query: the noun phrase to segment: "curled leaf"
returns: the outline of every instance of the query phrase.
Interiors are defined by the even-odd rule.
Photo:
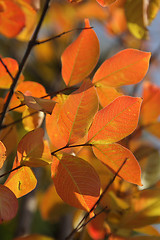
[[[50,99],[44,99],[31,96],[27,96],[22,93],[21,91],[17,91],[16,93],[15,91],[16,96],[21,102],[22,104],[26,104],[28,107],[38,111],[41,111],[46,113],[51,114],[56,103],[56,102]]]

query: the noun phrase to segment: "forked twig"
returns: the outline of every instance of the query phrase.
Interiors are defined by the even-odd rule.
[[[78,224],[76,228],[72,229],[74,230],[64,239],[66,240],[70,239],[81,227],[81,226],[86,223],[82,223],[88,218],[90,213],[94,210],[101,200],[107,191],[114,181],[115,179],[118,175],[120,171],[125,164],[128,158],[126,158],[121,165],[117,171],[114,176],[107,185],[103,192],[102,193],[99,198],[90,210],[90,211],[85,214],[85,215]]]

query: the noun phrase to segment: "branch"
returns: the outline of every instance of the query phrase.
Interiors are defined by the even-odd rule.
[[[36,28],[31,39],[28,44],[27,48],[21,62],[19,66],[19,70],[18,71],[10,88],[10,90],[5,104],[4,105],[2,114],[0,118],[0,130],[1,130],[3,122],[4,119],[9,105],[15,89],[20,76],[23,70],[29,56],[33,47],[35,46],[37,37],[44,19],[45,16],[49,7],[50,0],[46,0],[42,13]]]
[[[114,181],[115,179],[118,175],[120,171],[125,164],[128,159],[126,158],[121,165],[117,171],[114,176],[107,185],[106,187],[102,193],[99,198],[94,205],[90,210],[90,211],[85,214],[85,215],[81,220],[75,229],[73,229],[73,231],[64,239],[66,240],[70,239],[79,229],[80,228],[81,228],[82,223],[88,218],[90,213],[94,210],[101,200],[107,191]]]
[[[87,27],[85,28],[77,28],[66,31],[61,33],[57,35],[44,40],[37,40],[35,44],[35,45],[39,45],[45,43],[56,39],[59,38],[64,35],[72,32],[75,31],[82,30],[91,29],[94,27]]]
[[[56,155],[54,154],[64,149],[72,148],[84,146],[92,146],[92,144],[86,143],[84,144],[71,145],[67,145],[52,152],[51,151],[51,155]]]
[[[7,66],[4,62],[0,56],[0,61],[4,67],[6,71],[13,81],[14,81],[14,78],[11,73]]]

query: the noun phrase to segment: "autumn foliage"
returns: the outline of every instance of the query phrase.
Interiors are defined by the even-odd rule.
[[[160,222],[160,186],[158,174],[160,165],[158,148],[148,141],[144,140],[146,134],[160,139],[160,106],[160,88],[151,81],[148,71],[151,55],[147,48],[140,48],[140,42],[150,34],[147,28],[156,16],[160,5],[160,1],[151,0],[148,4],[138,0],[124,0],[70,1],[60,4],[46,0],[41,2],[37,0],[0,0],[0,32],[7,41],[12,41],[28,43],[21,60],[1,55],[0,60],[0,89],[2,94],[0,100],[0,166],[1,170],[0,199],[0,226],[7,224],[18,215],[21,208],[21,200],[33,194],[37,202],[37,206],[42,218],[56,226],[64,216],[72,215],[73,231],[64,231],[63,239],[88,239],[131,240],[160,239],[160,233],[152,225]],[[92,19],[100,21],[106,32],[112,36],[121,39],[125,47],[114,54],[101,58],[100,45]],[[57,234],[47,235],[30,231],[14,235],[13,240],[47,240],[56,239]],[[48,30],[52,34],[41,40],[38,35],[42,27],[45,34]],[[57,66],[61,62],[61,71],[48,68],[51,61]],[[37,73],[37,79],[31,77],[32,71]],[[33,49],[34,59],[28,59]],[[57,29],[52,28],[53,21],[57,25]],[[54,49],[50,44],[55,41]],[[80,31],[72,38],[76,30]],[[35,58],[37,66],[33,68]],[[30,68],[26,68],[31,60]],[[62,33],[56,32],[58,28]],[[82,28],[77,27],[81,23]],[[130,86],[133,91],[129,92]],[[55,63],[57,57],[57,65]]]

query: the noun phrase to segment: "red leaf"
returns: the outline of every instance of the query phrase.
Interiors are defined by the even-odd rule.
[[[79,36],[71,45],[67,47],[62,55],[61,59],[62,61],[62,76],[66,84],[66,85],[71,86],[77,84],[86,78],[92,71],[97,63],[97,62],[99,58],[99,42],[97,37],[95,33],[92,29],[85,29],[87,30],[83,30]],[[90,27],[89,22],[86,18],[85,23],[85,27],[88,28]]]
[[[70,205],[84,210],[89,211],[93,206],[95,204],[99,197],[100,191],[100,181],[98,176],[96,172],[92,166],[88,163],[82,159],[68,154],[62,154],[56,155],[58,156],[54,158],[52,165],[51,172],[52,172],[52,176],[55,186],[57,192],[62,199],[63,200]]]
[[[110,144],[94,145],[93,148],[94,153],[99,160],[100,160],[112,170],[113,170],[114,173],[117,172],[117,171],[123,163],[126,158],[128,159],[120,171],[118,175],[122,178],[127,181],[138,185],[142,185],[141,182],[141,170],[137,160],[136,159],[130,150],[120,145],[115,143],[116,144]]]
[[[100,144],[113,143],[119,141],[130,134],[134,131],[137,125],[138,121],[140,108],[142,100],[141,98],[136,98],[128,96],[121,96],[117,98],[110,104],[103,109],[98,112],[95,116],[92,124],[88,134],[88,141],[91,143],[96,144],[94,143]]]
[[[149,60],[151,56],[151,53],[139,51],[140,50],[130,49],[125,49],[112,57],[106,60],[100,67],[95,74],[93,79],[93,83],[97,86],[101,86],[118,87],[124,85],[134,84],[137,83],[142,80],[147,72],[149,64]]]
[[[18,207],[18,201],[16,197],[12,191],[7,187],[3,185],[0,185],[0,224],[4,221],[8,221],[15,217],[17,213]]]

